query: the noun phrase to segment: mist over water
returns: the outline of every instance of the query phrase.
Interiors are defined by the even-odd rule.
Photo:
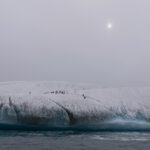
[[[124,1],[117,0],[111,1],[107,0],[103,1],[93,0],[95,1],[84,0],[82,1],[78,0],[74,1],[64,0],[46,0],[42,1],[38,0],[34,0],[18,1],[20,0],[6,1],[2,0],[0,3],[0,68],[1,72],[0,81],[37,80],[63,81],[80,82],[92,82],[107,86],[142,86],[150,85],[149,54],[150,56],[149,47],[150,49],[149,39],[150,29],[149,31],[150,22],[148,18],[150,2],[146,0],[142,1],[133,0],[132,2],[129,0]],[[107,27],[110,23],[111,29]]]

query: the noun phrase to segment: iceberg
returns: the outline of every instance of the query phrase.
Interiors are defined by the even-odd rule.
[[[131,87],[109,88],[103,88],[99,86],[90,85],[86,84],[72,84],[64,82],[0,82],[0,129],[3,130],[69,130],[92,131],[150,131],[150,87]]]

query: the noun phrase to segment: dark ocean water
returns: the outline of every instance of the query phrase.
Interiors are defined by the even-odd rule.
[[[39,131],[41,132],[36,131],[32,132],[12,131],[0,131],[0,150],[113,150],[149,150],[150,148],[150,133],[146,132],[82,132],[68,131],[64,131],[60,132],[60,131],[55,132],[51,131]]]

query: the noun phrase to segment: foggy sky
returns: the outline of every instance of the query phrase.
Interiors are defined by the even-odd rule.
[[[148,0],[0,0],[0,81],[33,80],[39,80],[85,82],[92,82],[104,85],[117,85],[124,86],[129,85],[133,86],[138,85],[150,85],[150,16],[150,1]],[[112,29],[108,29],[107,26],[108,22],[112,23]]]

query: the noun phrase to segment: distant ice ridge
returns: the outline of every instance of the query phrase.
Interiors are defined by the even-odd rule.
[[[46,130],[63,129],[86,130],[97,130],[122,131],[127,130],[134,131],[141,130],[139,131],[150,130],[150,87],[133,87],[111,88],[101,88],[97,86],[85,84],[73,84],[62,82],[4,82],[0,84],[0,129],[38,129]]]

